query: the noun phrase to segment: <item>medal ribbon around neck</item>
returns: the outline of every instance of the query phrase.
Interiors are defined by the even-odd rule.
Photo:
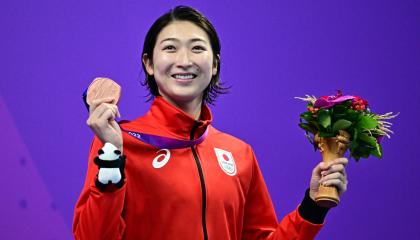
[[[149,144],[160,149],[164,148],[169,149],[176,149],[185,148],[197,145],[204,141],[208,134],[208,127],[207,127],[204,133],[198,138],[194,140],[183,140],[171,138],[155,135],[137,132],[126,130],[122,128],[122,130],[138,140]]]

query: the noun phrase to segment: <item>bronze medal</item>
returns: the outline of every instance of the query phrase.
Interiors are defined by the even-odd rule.
[[[92,104],[93,100],[111,97],[113,99],[111,103],[116,104],[118,103],[121,93],[121,87],[114,81],[108,78],[95,78],[88,88],[86,101],[90,105]]]

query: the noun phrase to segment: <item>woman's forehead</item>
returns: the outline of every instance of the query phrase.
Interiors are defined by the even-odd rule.
[[[159,44],[165,41],[192,41],[197,42],[195,41],[209,42],[208,36],[204,30],[195,24],[189,21],[175,21],[170,23],[162,29],[157,38],[157,43]]]

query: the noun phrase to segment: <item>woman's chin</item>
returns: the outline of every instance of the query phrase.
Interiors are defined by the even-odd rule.
[[[180,104],[183,104],[195,101],[195,100],[199,99],[200,102],[202,99],[202,94],[197,94],[193,92],[192,93],[187,91],[178,91],[180,92],[175,92],[167,95],[168,98],[173,101]]]

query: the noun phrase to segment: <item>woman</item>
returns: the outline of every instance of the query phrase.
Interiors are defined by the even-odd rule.
[[[116,106],[107,99],[95,100],[90,107],[90,114],[87,124],[95,134],[89,156],[89,163],[85,185],[76,206],[73,227],[75,239],[269,239],[313,239],[322,226],[328,209],[317,206],[313,200],[317,193],[319,184],[337,187],[340,195],[346,190],[347,182],[344,168],[348,159],[336,159],[330,166],[320,162],[313,170],[310,186],[298,208],[278,222],[274,209],[252,148],[241,140],[220,131],[211,126],[212,114],[206,103],[212,103],[218,94],[226,90],[219,85],[220,61],[220,45],[216,32],[210,22],[193,8],[179,6],[159,18],[151,27],[145,39],[142,58],[143,68],[146,74],[146,84],[154,98],[151,108],[147,114],[133,121],[116,123],[115,119],[120,115]]]

